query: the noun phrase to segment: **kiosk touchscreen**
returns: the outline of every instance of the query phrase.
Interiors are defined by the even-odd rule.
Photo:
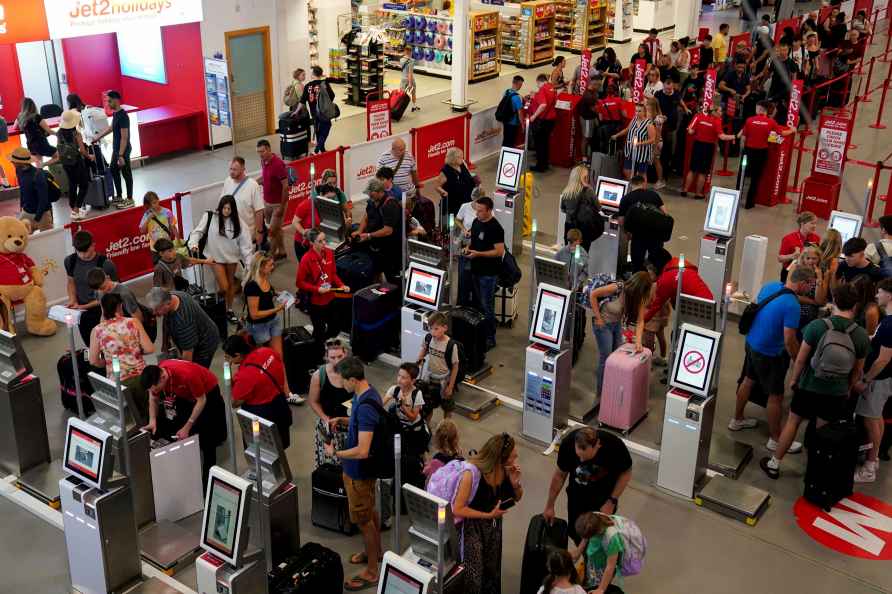
[[[726,285],[730,282],[736,244],[735,239],[739,197],[738,190],[715,186],[711,188],[704,226],[704,233],[700,239],[700,251],[697,266],[700,275],[714,296],[724,295]]]
[[[606,219],[603,234],[596,240],[592,244],[589,251],[589,274],[596,274],[606,273],[619,277],[626,263],[627,257],[627,244],[621,223],[616,215],[621,201],[628,189],[628,181],[600,176],[597,180],[595,186],[596,194]]]
[[[690,393],[704,397],[709,394],[715,362],[719,347],[721,334],[715,331],[702,328],[687,323],[682,325],[679,336],[677,353],[670,378],[670,385]]]
[[[440,302],[444,281],[445,272],[422,264],[410,263],[407,275],[408,281],[406,285],[404,297],[406,302],[431,310],[436,310]]]
[[[314,206],[319,217],[318,226],[326,235],[326,243],[331,246],[339,245],[344,239],[345,234],[343,209],[337,200],[321,196],[317,196],[314,201]]]
[[[560,350],[567,316],[571,302],[572,291],[545,283],[539,285],[536,298],[533,321],[530,331],[529,340],[555,350]]]
[[[445,286],[445,270],[416,262],[411,262],[407,271],[403,306],[401,310],[401,356],[403,360],[415,360],[419,354],[424,338],[428,332],[427,318],[430,313],[437,310],[440,303]]]
[[[430,587],[434,581],[435,575],[412,561],[399,556],[388,550],[384,555],[378,586],[377,594],[427,594],[434,590]]]
[[[840,234],[843,245],[849,239],[860,236],[862,221],[862,216],[835,210],[831,212],[828,227],[837,230]]]
[[[104,489],[108,486],[114,467],[112,460],[112,447],[113,435],[77,418],[70,418],[68,422],[63,459],[63,467],[67,474],[72,475],[84,482],[98,489]]]
[[[496,186],[492,195],[494,206],[493,214],[504,230],[505,247],[516,254],[522,253],[522,228],[525,199],[518,199],[524,164],[524,150],[508,147],[502,147],[500,151],[496,180]]]
[[[239,566],[247,543],[248,502],[251,496],[252,483],[216,466],[210,469],[204,509],[200,542],[202,548],[233,566]]]
[[[733,237],[735,228],[738,210],[739,192],[735,190],[716,186],[712,186],[704,226],[704,232],[725,237]]]
[[[524,150],[508,147],[502,147],[500,151],[497,173],[496,184],[498,188],[512,192],[517,192],[522,171]]]
[[[596,194],[599,202],[603,208],[614,211],[619,209],[620,202],[628,190],[629,181],[600,176],[597,181]]]

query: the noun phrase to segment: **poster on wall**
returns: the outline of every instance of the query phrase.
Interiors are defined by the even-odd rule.
[[[89,2],[81,0],[44,0],[47,25],[51,39],[58,39],[117,32],[122,29],[137,27],[157,27],[194,22],[203,21],[202,0],[156,0],[152,1],[138,0],[106,0]]]
[[[231,127],[231,117],[228,91],[229,87],[227,66],[225,60],[213,58],[205,58],[205,86],[209,120],[212,125]]]

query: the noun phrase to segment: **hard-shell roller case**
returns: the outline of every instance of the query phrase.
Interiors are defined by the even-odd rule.
[[[348,501],[344,484],[342,468],[338,465],[327,463],[321,465],[312,472],[311,478],[312,496],[311,519],[312,525],[348,535],[356,533],[356,526],[350,522]]]
[[[212,292],[206,290],[203,265],[199,265],[199,279],[202,292],[195,299],[199,305],[211,319],[217,328],[219,333],[221,342],[225,341],[228,337],[229,333],[229,327],[226,304],[224,296],[216,291]]]
[[[647,413],[652,352],[645,348],[639,353],[635,353],[634,345],[627,343],[611,354],[606,361],[605,366],[599,412],[599,423],[622,431],[626,433],[640,421]]]
[[[308,394],[311,375],[321,362],[323,354],[313,338],[312,334],[305,327],[298,325],[291,326],[290,314],[286,313],[284,317],[285,330],[282,337],[284,361],[289,387],[297,394]]]
[[[287,111],[279,115],[277,131],[280,139],[280,150],[283,160],[294,160],[309,153],[310,124],[311,120],[305,109],[301,109],[296,112]]]
[[[804,497],[822,509],[829,510],[842,499],[852,494],[854,489],[854,475],[857,465],[859,442],[857,431],[852,421],[843,421],[828,424],[816,429],[810,442],[807,453],[808,457],[805,476]]]
[[[353,304],[353,325],[351,337],[351,344],[354,354],[366,362],[371,362],[383,353],[398,345],[400,336],[400,311],[402,299],[398,286],[387,283],[370,286],[354,293]]]
[[[566,521],[556,517],[550,525],[540,513],[531,518],[528,529],[523,553],[521,578],[519,594],[536,594],[540,587],[547,573],[547,560],[549,553],[553,550],[566,550],[568,546],[568,525]]]
[[[464,349],[466,361],[466,372],[471,375],[485,367],[486,341],[485,319],[482,313],[470,307],[456,307],[450,311],[450,337],[454,340],[461,343]]]

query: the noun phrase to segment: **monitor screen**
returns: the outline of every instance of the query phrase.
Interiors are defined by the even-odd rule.
[[[243,490],[231,485],[216,476],[212,476],[205,515],[206,521],[204,528],[203,543],[222,555],[230,558],[234,557],[236,552],[236,541],[240,520],[242,505]]]
[[[597,192],[596,192],[598,200],[602,207],[614,209],[618,209],[621,201],[626,192],[628,186],[628,182],[621,180],[605,177],[598,177]]]
[[[568,293],[540,286],[536,307],[534,324],[531,333],[531,339],[556,349],[560,348],[564,323],[569,297]]]
[[[521,172],[522,165],[523,151],[521,150],[508,147],[502,147],[500,153],[496,186],[513,191],[517,191]]]
[[[716,353],[719,334],[711,331],[700,329],[695,326],[684,324],[680,341],[681,347],[677,352],[678,356],[674,369],[672,385],[704,396],[708,394],[713,361]]]
[[[140,27],[139,32],[128,32],[117,36],[117,42],[120,61],[121,75],[136,78],[160,84],[167,84],[165,64],[161,31],[160,27]]]
[[[861,216],[834,210],[831,214],[828,227],[836,230],[840,233],[843,245],[849,239],[859,236],[862,220]]]
[[[64,460],[66,469],[93,482],[99,481],[100,476],[104,443],[103,441],[73,426],[69,426],[66,455]]]
[[[444,272],[433,268],[413,263],[409,269],[405,297],[407,301],[430,309],[436,309],[440,301],[441,288],[443,283]]]
[[[382,588],[378,591],[382,594],[423,594],[424,583],[393,566],[388,564],[385,567]]]
[[[739,193],[735,190],[717,187],[713,187],[711,193],[704,229],[707,232],[728,237],[733,234],[734,227],[738,210],[737,206],[738,204]]]

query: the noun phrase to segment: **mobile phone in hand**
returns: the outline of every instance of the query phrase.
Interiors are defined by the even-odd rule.
[[[515,502],[514,498],[508,498],[508,499],[501,501],[499,505],[499,509],[503,511],[507,511],[514,506],[516,502]]]

